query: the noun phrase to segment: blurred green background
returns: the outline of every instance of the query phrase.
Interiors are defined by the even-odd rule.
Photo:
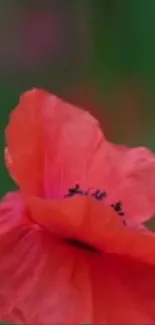
[[[10,110],[17,104],[20,93],[32,87],[40,87],[45,88],[68,100],[89,110],[99,119],[106,135],[110,140],[116,143],[122,143],[134,146],[141,145],[149,146],[153,151],[155,147],[154,135],[155,95],[155,15],[155,0],[51,0],[13,0],[0,0],[0,39],[1,43],[0,50],[0,104],[1,108],[0,123],[1,140],[0,155],[0,195],[15,187],[8,175],[3,163],[4,131]]]

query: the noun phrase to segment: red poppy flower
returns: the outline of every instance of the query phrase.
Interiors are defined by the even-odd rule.
[[[130,324],[154,324],[155,320],[155,238],[150,231],[146,232],[141,229],[141,223],[151,217],[155,210],[155,158],[152,152],[144,148],[136,148],[130,149],[123,146],[116,146],[109,143],[104,137],[96,120],[87,113],[42,90],[34,90],[24,93],[16,109],[12,112],[9,124],[6,131],[7,145],[5,152],[6,163],[10,173],[20,188],[17,192],[10,193],[0,202],[0,319],[20,324]]]

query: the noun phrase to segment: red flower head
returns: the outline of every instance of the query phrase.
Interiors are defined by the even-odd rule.
[[[142,324],[155,322],[155,313],[154,309],[155,297],[155,238],[151,232],[145,232],[141,226],[142,222],[150,218],[155,211],[155,157],[151,151],[145,148],[129,148],[110,144],[104,137],[96,120],[88,113],[81,110],[42,90],[35,89],[23,94],[17,107],[12,113],[6,132],[7,144],[5,151],[6,164],[11,175],[21,190],[8,194],[1,203],[0,210],[0,318],[6,321],[23,324],[88,324],[92,323],[101,324]]]

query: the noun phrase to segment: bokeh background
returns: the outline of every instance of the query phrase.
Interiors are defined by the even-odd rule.
[[[21,92],[32,87],[39,87],[44,88],[92,112],[100,121],[106,136],[115,143],[123,143],[131,146],[144,145],[155,150],[155,132],[154,127],[155,105],[155,0],[48,0],[0,0],[0,108],[0,196],[10,189],[15,187],[8,175],[3,163],[4,131],[10,110],[16,105]]]

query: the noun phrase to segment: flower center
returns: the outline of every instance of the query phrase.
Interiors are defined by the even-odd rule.
[[[68,193],[63,197],[72,197],[76,195],[88,196],[92,196],[93,197],[97,200],[104,200],[107,196],[107,192],[104,190],[97,189],[93,190],[90,189],[86,190],[81,189],[80,185],[78,184],[76,184],[73,188],[69,188],[68,191]],[[125,215],[124,211],[123,210],[123,206],[121,201],[117,201],[117,202],[110,204],[111,208],[113,208],[114,212],[115,210],[119,216],[124,217]],[[126,222],[123,217],[122,220],[123,222],[126,226]]]

